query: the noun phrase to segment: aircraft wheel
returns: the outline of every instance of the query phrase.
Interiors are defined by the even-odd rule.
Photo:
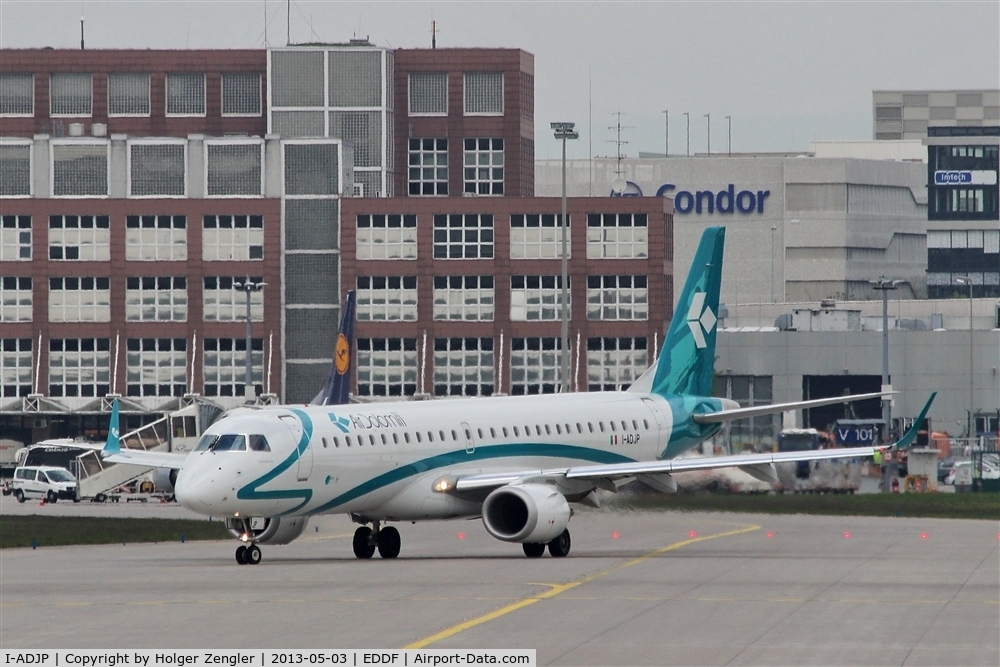
[[[380,556],[385,559],[393,559],[397,557],[400,551],[401,545],[401,539],[398,530],[394,527],[385,527],[380,530],[377,537],[377,545]]]
[[[243,557],[246,564],[254,565],[259,564],[262,558],[262,553],[260,549],[257,545],[253,544],[246,548]]]
[[[523,543],[522,546],[525,555],[530,558],[538,558],[544,555],[545,547],[545,543]]]
[[[20,503],[24,503],[26,499],[21,489],[15,489],[13,493],[16,500]]]
[[[568,555],[571,547],[571,540],[569,531],[567,529],[559,536],[547,544],[551,556],[556,557],[564,557]]]
[[[246,547],[242,545],[236,549],[235,555],[236,561],[240,566],[246,564],[245,557]]]
[[[356,530],[353,540],[353,549],[357,558],[362,559],[370,559],[374,554],[376,547],[372,538],[372,530],[366,526],[361,526]]]

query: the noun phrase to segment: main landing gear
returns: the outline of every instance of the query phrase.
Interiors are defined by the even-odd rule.
[[[547,544],[550,555],[557,558],[567,556],[571,547],[571,537],[567,528],[564,532]],[[546,543],[523,543],[522,545],[525,555],[530,558],[537,558],[543,555],[546,547]]]
[[[240,565],[248,564],[253,565],[259,564],[262,559],[262,553],[260,549],[252,540],[253,533],[249,520],[243,519],[244,537],[250,536],[250,540],[248,544],[239,546],[236,550],[235,555],[236,562]]]
[[[398,530],[393,526],[381,527],[379,521],[373,521],[374,530],[366,525],[359,527],[355,532],[353,540],[353,550],[358,559],[371,559],[377,549],[382,559],[392,559],[398,556],[401,546],[401,540]]]

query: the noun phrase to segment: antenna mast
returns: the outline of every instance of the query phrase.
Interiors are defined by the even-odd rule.
[[[618,178],[622,178],[622,161],[625,157],[622,153],[622,146],[627,145],[629,142],[621,138],[622,129],[634,129],[634,126],[623,126],[621,123],[621,118],[624,113],[619,111],[612,114],[617,117],[616,125],[607,128],[616,131],[616,139],[608,141],[616,143],[616,155],[617,159],[616,174]]]
[[[432,49],[436,49],[436,20],[432,19]]]

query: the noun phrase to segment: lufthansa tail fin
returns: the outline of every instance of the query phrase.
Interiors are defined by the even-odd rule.
[[[662,395],[711,396],[714,367],[716,334],[721,284],[725,227],[710,227],[704,232],[676,307],[656,365],[637,381],[630,390],[656,393]]]
[[[312,405],[339,405],[348,403],[352,368],[354,326],[356,303],[356,290],[349,290],[344,303],[342,316],[334,347],[332,364],[326,385],[311,402]]]

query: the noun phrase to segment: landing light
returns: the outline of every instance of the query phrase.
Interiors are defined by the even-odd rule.
[[[445,493],[449,492],[454,489],[454,483],[450,479],[446,478],[439,478],[432,486],[432,491],[439,493]]]
[[[245,543],[250,541],[250,536],[248,533],[245,533],[241,534],[239,540]]]

